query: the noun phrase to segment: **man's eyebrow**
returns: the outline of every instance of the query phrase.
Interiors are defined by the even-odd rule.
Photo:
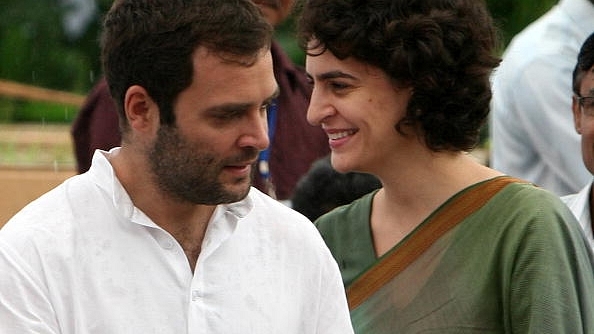
[[[267,104],[268,104],[278,97],[280,93],[280,89],[281,88],[277,87],[273,94],[264,101],[266,105]]]
[[[254,103],[223,103],[225,104],[216,105],[206,109],[207,112],[236,112],[242,110],[247,110],[255,105]],[[263,101],[263,104],[270,104],[274,99],[278,97],[280,93],[280,89],[277,87],[273,94],[271,95]]]
[[[205,111],[211,113],[234,113],[238,111],[245,110],[247,110],[253,105],[249,103],[224,103],[207,108]]]

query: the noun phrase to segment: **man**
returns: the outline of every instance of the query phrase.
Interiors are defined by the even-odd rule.
[[[250,186],[251,169],[260,151],[268,146],[266,108],[278,94],[269,51],[272,29],[252,3],[246,0],[117,0],[106,16],[102,41],[102,58],[107,80],[122,121],[122,147],[95,153],[90,170],[67,181],[21,210],[0,232],[0,333],[300,333],[352,333],[338,267],[312,224],[302,216]]]
[[[594,0],[561,0],[550,11],[525,29],[513,39],[505,52],[501,66],[494,72],[491,129],[491,165],[502,172],[528,180],[559,195],[564,195],[575,192],[591,178],[579,159],[579,136],[574,132],[571,116],[566,111],[570,109],[571,75],[580,46],[594,28]]]
[[[297,182],[309,169],[313,162],[329,153],[328,139],[322,130],[307,123],[305,115],[309,101],[311,90],[302,67],[294,65],[277,42],[273,41],[271,48],[274,74],[280,89],[279,95],[271,106],[268,114],[269,124],[270,146],[259,155],[257,166],[254,170],[254,186],[263,191],[288,204]],[[98,148],[106,150],[118,145],[120,140],[117,115],[106,85],[102,79],[92,91],[72,126],[72,134],[78,171],[82,173],[88,170],[94,150]],[[292,11],[295,0],[253,0],[261,10],[268,22],[275,27],[285,21]]]
[[[581,148],[583,163],[590,173],[594,175],[594,33],[584,42],[577,59],[577,63],[573,72],[573,89],[574,93],[572,106],[573,116],[576,131],[581,137]],[[594,241],[592,221],[592,208],[594,208],[594,198],[592,192],[592,180],[590,180],[584,188],[578,193],[562,197],[562,199],[569,207],[575,215],[584,231],[592,250],[594,251]]]

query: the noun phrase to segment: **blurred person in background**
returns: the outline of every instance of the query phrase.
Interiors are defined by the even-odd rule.
[[[594,175],[594,34],[592,34],[584,43],[577,58],[577,63],[573,72],[572,78],[573,86],[573,96],[572,111],[576,132],[581,136],[581,145],[582,159],[586,168]],[[592,192],[592,178],[578,193],[564,196],[562,199],[570,208],[578,220],[593,251],[594,251],[594,240],[592,222],[592,208],[594,208],[594,196]]]
[[[591,179],[591,175],[582,163],[579,148],[580,137],[574,131],[572,115],[566,111],[571,110],[571,75],[579,49],[584,41],[594,29],[594,4],[592,0],[561,0],[553,8],[514,37],[504,53],[502,64],[493,74],[493,93],[490,132],[491,141],[490,150],[490,163],[492,167],[505,173],[530,181],[559,195],[564,195],[576,192]]]
[[[319,217],[337,207],[348,204],[366,194],[381,187],[380,181],[374,176],[370,174],[350,172],[348,173],[340,173],[333,169],[329,155],[315,161],[308,172],[301,178],[296,187],[291,200],[292,208],[314,221]]]

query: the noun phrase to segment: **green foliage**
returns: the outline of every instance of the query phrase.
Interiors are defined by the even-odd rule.
[[[93,70],[90,50],[81,49],[76,43],[70,43],[63,32],[61,18],[61,9],[56,0],[52,1],[26,0],[9,0],[6,8],[2,8],[0,22],[0,78],[50,88],[83,93],[89,89],[91,84],[88,79],[88,72]]]
[[[100,70],[99,61],[99,47],[97,41],[99,16],[88,27],[87,32],[75,40],[70,40],[64,31],[62,21],[64,7],[60,6],[61,0],[2,0],[0,7],[0,79],[53,89],[85,94],[90,90]],[[0,121],[27,121],[70,122],[75,112],[72,107],[29,101],[17,101],[7,98],[0,98]]]
[[[557,0],[487,0],[487,4],[492,15],[495,19],[502,33],[503,41],[506,46],[513,36],[522,30],[526,26],[538,18],[542,15],[558,2]]]
[[[19,109],[19,113],[15,115],[15,121],[20,122],[38,122],[49,123],[62,122],[68,123],[72,121],[78,109],[74,107],[54,103],[36,102],[23,102]]]
[[[73,106],[47,102],[29,101],[10,99],[0,99],[0,123],[13,122],[30,122],[53,123],[69,123],[73,121],[79,108]]]
[[[296,40],[296,24],[294,14],[284,21],[280,26],[275,29],[275,39],[283,48],[289,56],[295,63],[303,66],[305,62],[305,54],[298,44]]]

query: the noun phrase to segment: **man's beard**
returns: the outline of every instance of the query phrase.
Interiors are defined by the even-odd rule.
[[[212,205],[236,202],[244,198],[249,192],[251,180],[249,176],[232,180],[230,186],[242,183],[246,186],[238,190],[227,189],[219,178],[223,167],[235,163],[242,163],[246,161],[252,161],[259,154],[256,148],[245,149],[239,156],[226,159],[218,159],[215,153],[209,150],[209,145],[203,144],[193,145],[183,138],[175,127],[162,125],[158,131],[156,140],[149,152],[149,159],[155,182],[161,190],[179,200],[195,204]]]

